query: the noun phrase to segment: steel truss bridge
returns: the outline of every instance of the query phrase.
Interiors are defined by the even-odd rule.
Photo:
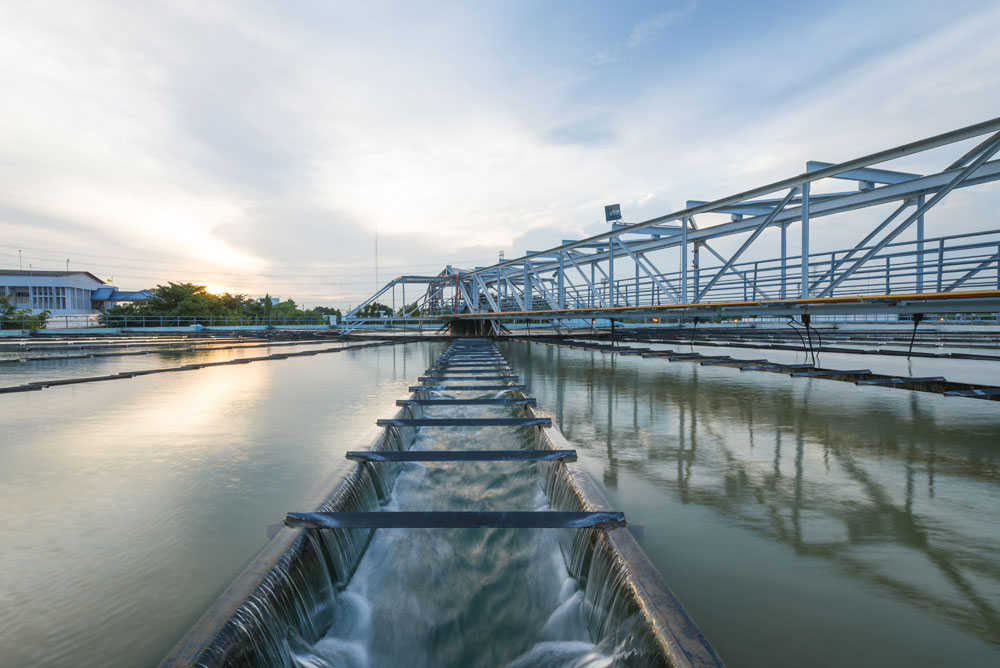
[[[491,331],[499,331],[499,323],[532,320],[568,324],[579,318],[696,318],[865,314],[1000,313],[1000,222],[989,219],[978,232],[926,237],[924,216],[953,192],[1000,181],[1000,160],[991,159],[1000,149],[1000,118],[839,163],[807,161],[805,173],[713,201],[689,200],[682,210],[634,224],[612,224],[607,232],[485,267],[464,270],[449,265],[435,276],[398,276],[346,315],[347,327],[404,320],[400,317],[366,318],[360,315],[371,303],[394,302],[399,288],[405,307],[407,285],[417,284],[416,310],[407,312],[405,321],[486,320]],[[880,218],[853,247],[827,249],[810,246],[810,227],[816,222],[827,226],[842,224],[847,214],[870,208]],[[932,158],[948,152],[939,171],[930,174],[899,171],[895,162],[936,148]],[[789,254],[789,227],[798,236],[798,254]],[[715,246],[725,243],[727,250],[721,253]]]

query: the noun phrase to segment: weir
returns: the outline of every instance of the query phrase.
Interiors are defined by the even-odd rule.
[[[347,528],[283,528],[164,660],[160,666],[268,666],[303,667],[408,665],[413,666],[721,666],[722,662],[626,528],[585,471],[576,463],[573,449],[514,383],[489,388],[489,396],[467,397],[478,385],[448,386],[461,397],[444,396],[432,386],[417,386],[366,453],[348,453],[360,462],[301,513],[290,514],[285,524]],[[507,364],[491,342],[466,339],[453,344],[434,367],[470,358],[498,366]]]

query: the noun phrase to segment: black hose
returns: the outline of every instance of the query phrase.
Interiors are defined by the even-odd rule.
[[[907,359],[909,360],[911,356],[918,324],[922,321],[923,317],[923,313],[915,313],[913,316],[913,322],[914,324],[912,332],[907,355]]]
[[[811,314],[805,313],[801,316],[801,320],[806,330],[809,346],[809,351],[813,361],[813,366],[818,366],[818,360],[816,352],[814,351],[811,339]],[[818,331],[817,336],[819,337]]]
[[[822,338],[821,337],[820,332],[817,328],[816,330],[818,342],[815,356],[816,362],[817,367],[818,365],[818,360],[820,351],[823,346]]]
[[[790,317],[788,324],[799,337],[802,344],[803,350],[811,353],[811,345],[807,348],[806,340],[802,336],[801,332],[798,331],[794,326],[794,324],[800,324],[795,321],[794,317]]]

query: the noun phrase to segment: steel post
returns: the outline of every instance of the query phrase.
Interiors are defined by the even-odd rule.
[[[923,288],[924,256],[923,257],[924,245],[924,215],[920,215],[917,219],[916,224],[917,248],[916,267],[916,293],[923,293]],[[920,195],[917,199],[917,207],[920,208],[924,206],[924,196]]]
[[[801,283],[800,298],[809,298],[809,212],[810,182],[802,183],[801,226]]]
[[[700,287],[700,243],[694,242],[692,250],[692,260],[693,282],[694,293],[698,294]]]
[[[524,310],[528,311],[532,310],[532,289],[529,272],[529,261],[526,260],[524,264],[523,289]]]
[[[640,268],[639,263],[637,258],[634,262],[635,266],[635,277],[634,281],[635,289],[635,299],[634,301],[636,306],[639,305],[640,278]]]
[[[787,224],[780,225],[781,239],[780,272],[780,289],[779,294],[782,299],[786,298],[787,276]]]
[[[591,271],[590,289],[589,295],[590,307],[595,307],[595,293],[596,289],[595,278],[595,269],[596,263],[591,263],[590,267]]]
[[[617,237],[610,237],[608,244],[609,252],[608,285],[608,305],[614,308],[615,304],[614,264],[614,244]]]
[[[558,308],[563,309],[566,307],[565,291],[565,253],[561,252],[559,254],[559,262],[557,288],[557,300]]]
[[[687,258],[687,235],[689,222],[689,218],[685,216],[682,220],[681,232],[680,255],[681,279],[681,303],[685,304],[689,303],[688,295]]]

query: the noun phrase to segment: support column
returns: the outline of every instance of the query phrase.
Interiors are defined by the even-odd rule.
[[[781,251],[780,274],[780,299],[786,299],[787,276],[787,224],[780,225],[781,235]]]
[[[635,294],[634,305],[637,306],[639,305],[640,281],[640,268],[637,258],[635,261]]]
[[[591,274],[589,292],[589,305],[592,309],[598,301],[595,298],[596,283],[595,282],[595,270],[596,262],[591,262],[590,267]]]
[[[609,257],[608,280],[608,303],[611,307],[615,306],[614,266],[614,249],[615,237],[611,237],[609,240]]]
[[[922,215],[916,219],[917,252],[916,265],[916,293],[923,293],[923,288],[924,256],[923,257],[924,245],[924,216]],[[924,195],[918,195],[916,204],[918,208],[922,207],[925,203],[925,199]]]
[[[498,268],[496,271],[496,290],[495,290],[497,305],[497,310],[502,312],[503,308],[503,301],[502,288],[503,290],[501,275],[502,270]]]
[[[566,308],[565,289],[564,274],[565,276],[565,253],[561,252],[559,254],[559,263],[557,289],[557,306],[560,310]]]
[[[689,219],[685,215],[682,220],[680,251],[681,283],[681,303],[685,304],[689,303],[688,292],[687,259],[687,239]]]
[[[529,262],[525,259],[524,268],[524,274],[523,278],[524,282],[523,287],[523,297],[525,310],[532,311],[532,292],[533,292],[530,280],[529,269]]]
[[[693,245],[692,254],[693,284],[693,294],[697,296],[700,292],[700,244],[696,241]]]
[[[802,220],[801,243],[801,286],[800,297],[804,299],[809,297],[809,209],[810,183],[807,182],[802,185],[802,197],[801,216]]]

